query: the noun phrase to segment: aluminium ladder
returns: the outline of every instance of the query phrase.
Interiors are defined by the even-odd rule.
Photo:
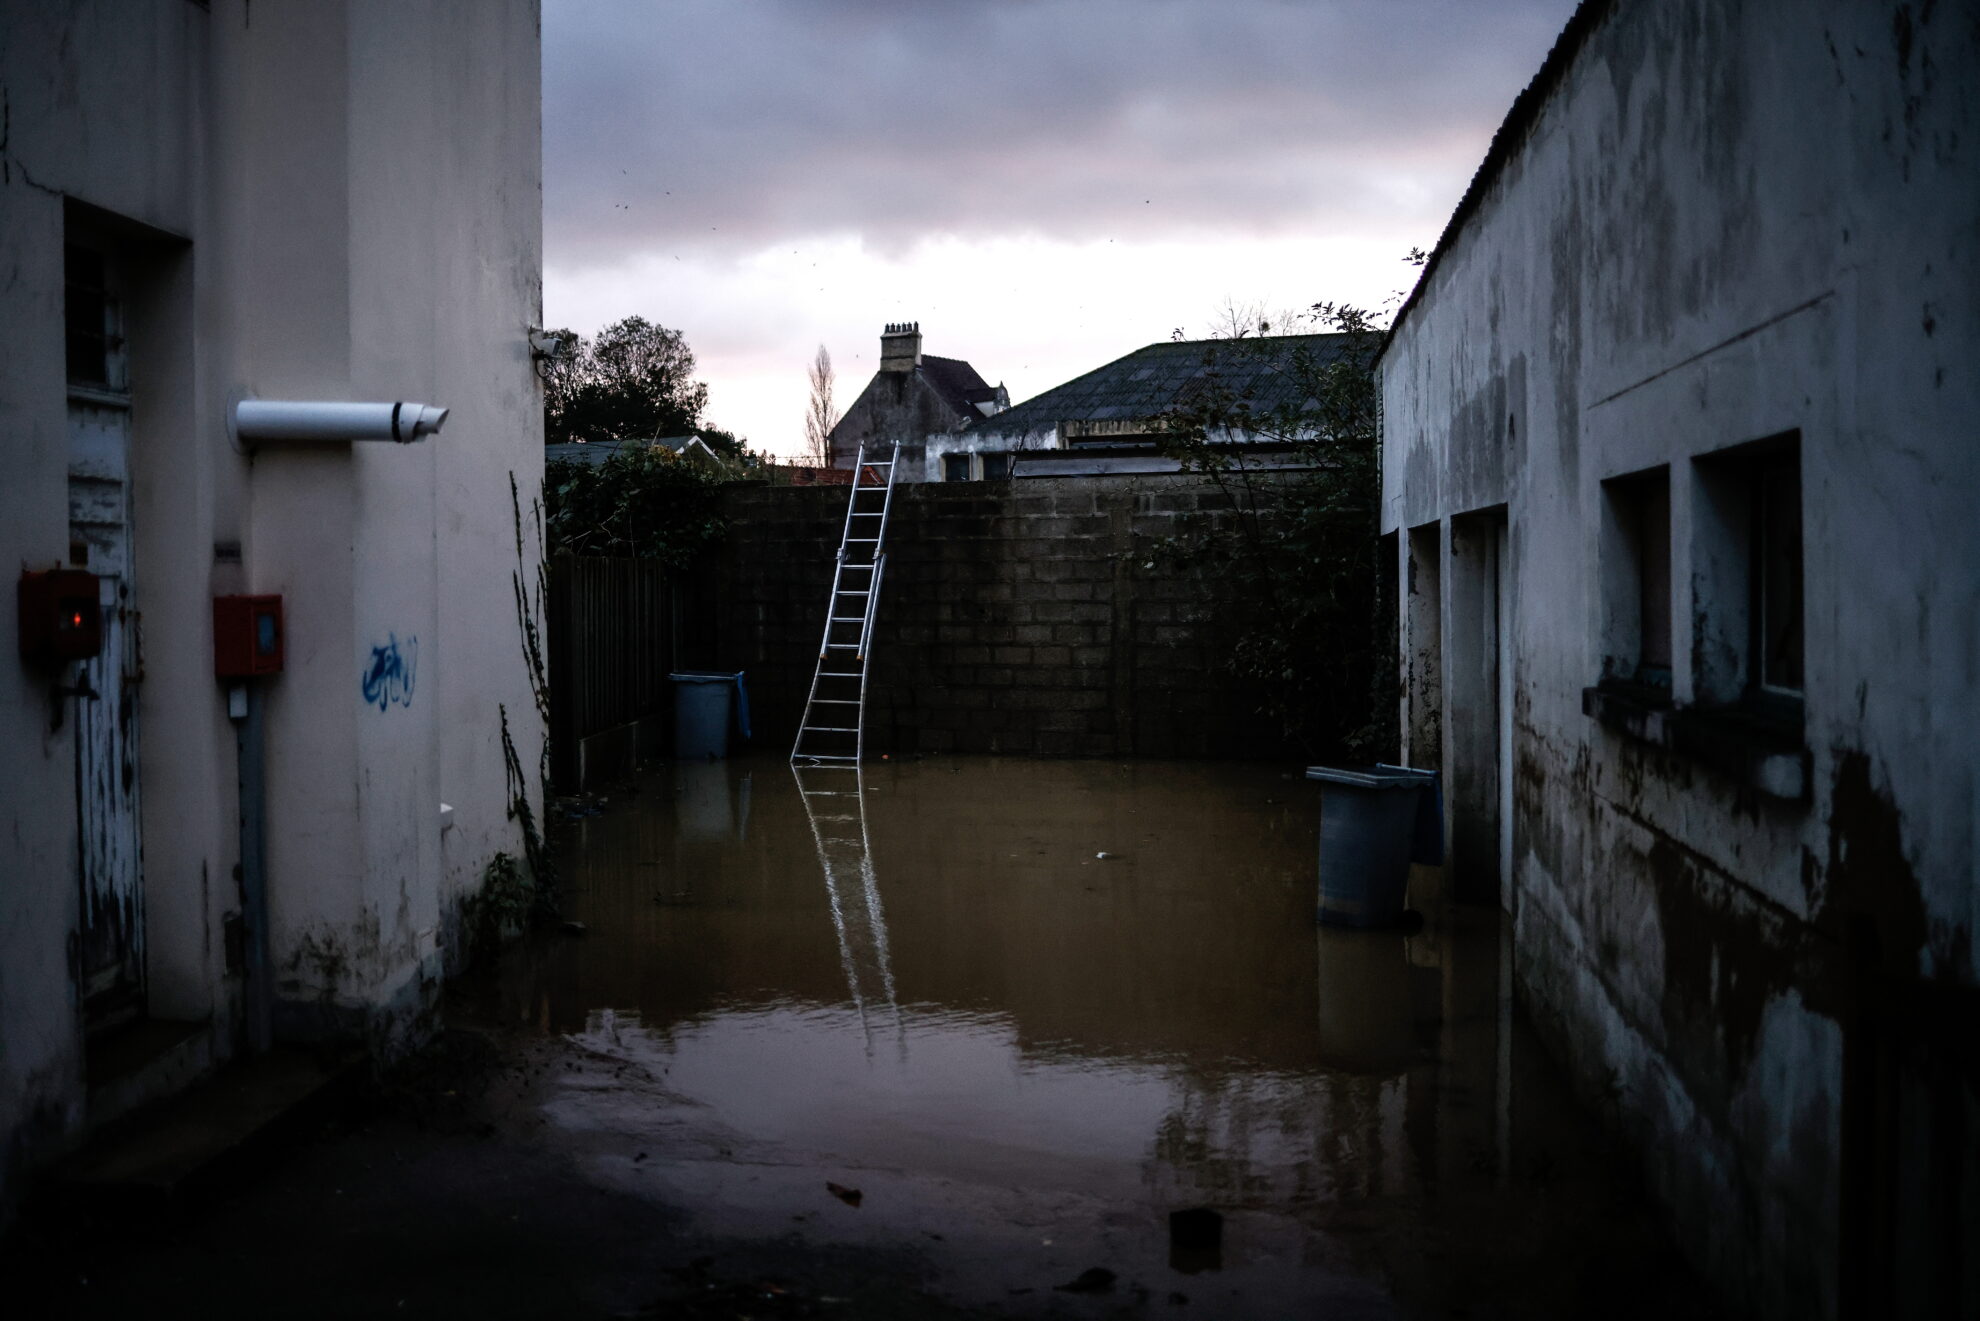
[[[835,765],[857,770],[863,750],[863,716],[870,645],[885,565],[884,542],[899,449],[896,442],[887,461],[866,460],[863,443],[858,452],[841,546],[838,550],[817,666],[791,757],[792,762],[815,766]]]

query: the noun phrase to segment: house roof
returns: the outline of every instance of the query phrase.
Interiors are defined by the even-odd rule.
[[[682,436],[661,438],[623,438],[611,440],[546,444],[545,449],[546,462],[571,462],[599,467],[623,447],[664,448],[686,457],[727,466],[727,461],[717,454],[696,433]]]
[[[922,376],[953,411],[962,416],[975,419],[981,415],[975,404],[994,400],[997,393],[995,387],[990,386],[967,361],[923,354],[918,367]]]
[[[1222,340],[1173,341],[1149,345],[971,426],[972,431],[1043,431],[1071,421],[1127,421],[1159,418],[1186,401],[1205,382],[1216,381],[1260,412],[1307,403],[1290,366],[1301,351],[1323,363],[1339,355],[1351,337],[1344,334],[1315,334]]]
[[[1526,137],[1589,39],[1614,8],[1614,0],[1581,0],[1531,81],[1514,100],[1473,177],[1428,258],[1411,293],[1398,310],[1374,358],[1379,361],[1431,282],[1441,260],[1482,204],[1484,196],[1526,141]]]

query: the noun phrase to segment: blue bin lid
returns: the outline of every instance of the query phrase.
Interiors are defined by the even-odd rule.
[[[734,683],[744,677],[742,672],[673,672],[669,674],[670,680],[676,682],[701,683]]]
[[[1435,782],[1435,772],[1388,765],[1377,765],[1369,767],[1308,767],[1305,772],[1306,778],[1330,784],[1369,789],[1425,788]]]

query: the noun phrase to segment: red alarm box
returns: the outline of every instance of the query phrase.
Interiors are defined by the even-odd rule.
[[[18,584],[19,642],[22,658],[39,668],[54,669],[69,661],[93,658],[102,651],[102,617],[99,576],[86,570],[56,569],[38,572],[24,571]]]
[[[278,595],[233,595],[213,598],[215,676],[222,678],[239,679],[282,672],[284,661],[284,633],[282,596]]]

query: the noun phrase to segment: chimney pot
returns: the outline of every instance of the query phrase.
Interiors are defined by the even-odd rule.
[[[919,365],[921,358],[921,337],[918,322],[886,323],[881,342],[880,372],[911,372]]]

